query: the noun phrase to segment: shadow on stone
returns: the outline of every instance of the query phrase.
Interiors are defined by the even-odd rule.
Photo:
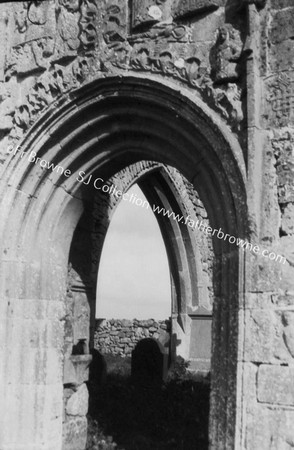
[[[92,361],[89,368],[89,385],[90,383],[92,387],[99,386],[105,383],[107,374],[107,365],[106,361],[104,357],[98,350],[92,348],[91,353],[92,357]]]
[[[162,344],[154,339],[150,338],[146,338],[139,341],[132,353],[132,358],[131,373],[133,382],[142,385],[159,385],[167,379],[168,365],[168,354]]]
[[[195,381],[194,376],[187,371],[185,361],[178,361],[175,368],[168,376],[165,382],[146,385],[132,382],[131,376],[131,362],[129,357],[116,357],[109,355],[104,355],[107,362],[107,375],[106,382],[95,390],[90,397],[88,440],[87,450],[109,449],[140,450],[169,450],[208,449],[208,433],[209,399],[210,388],[209,383]],[[153,350],[157,344],[154,340],[151,345]]]

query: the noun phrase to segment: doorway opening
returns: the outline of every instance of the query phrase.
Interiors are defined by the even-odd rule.
[[[88,449],[91,450],[96,440],[112,439],[125,449],[150,448],[166,449],[173,448],[188,448],[196,441],[203,450],[208,446],[210,335],[212,282],[208,282],[208,274],[211,269],[211,243],[195,229],[191,231],[183,219],[204,216],[203,206],[192,186],[176,169],[151,161],[143,161],[125,168],[107,181],[107,186],[119,186],[125,196],[118,203],[110,193],[106,203],[105,193],[112,192],[107,188],[96,196],[94,209],[99,212],[94,232],[103,236],[95,249],[98,271],[95,330],[94,335],[93,362],[90,368],[89,390],[90,394]],[[195,337],[196,332],[198,341],[195,345],[191,345],[191,336]],[[137,185],[125,181],[131,175],[131,181],[137,180]],[[140,406],[144,405],[144,413],[138,414]],[[202,318],[208,325],[204,331]],[[170,413],[161,414],[166,408]]]

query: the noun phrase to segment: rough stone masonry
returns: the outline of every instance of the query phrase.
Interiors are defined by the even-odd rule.
[[[257,244],[287,258],[283,266],[211,236],[204,239],[201,233],[167,217],[158,217],[169,260],[172,287],[171,328],[177,352],[198,364],[207,359],[207,348],[201,345],[211,339],[211,387],[209,441],[211,450],[286,450],[294,447],[293,347],[294,343],[294,47],[294,6],[292,0],[46,0],[0,2],[0,155],[1,171],[0,192],[0,390],[0,450],[84,450],[86,441],[88,393],[86,385],[94,340],[97,275],[103,242],[114,210],[121,198],[111,200],[84,183],[77,182],[79,172],[109,180],[121,180],[122,193],[136,181],[150,202],[196,220],[200,213],[211,227]],[[21,156],[33,152],[38,158],[65,170],[51,171]]]
[[[153,319],[141,320],[113,319],[109,320],[101,319],[97,319],[94,340],[95,348],[103,354],[108,354],[124,356],[131,356],[132,351],[140,340],[148,338],[152,338],[161,343],[166,349],[167,353],[169,352],[170,340],[170,320],[160,321],[156,321]]]

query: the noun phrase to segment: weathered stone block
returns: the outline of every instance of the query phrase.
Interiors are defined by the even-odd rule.
[[[267,450],[271,449],[276,450],[287,450],[293,448],[294,438],[293,426],[294,420],[294,410],[283,410],[275,408],[271,409],[260,404],[252,416],[252,420],[247,424],[245,448],[249,450],[250,449]]]
[[[2,401],[7,400],[5,415],[0,418],[1,426],[1,448],[19,449],[23,448],[28,449],[34,448],[36,450],[43,447],[42,442],[51,441],[56,445],[56,449],[61,448],[62,418],[62,410],[63,406],[62,397],[62,384],[48,385],[24,385],[10,384],[5,387],[5,395],[1,392]],[[20,414],[22,404],[25,405],[25,411],[16,428],[11,426]]]
[[[144,320],[140,321],[140,326],[145,328],[149,328],[153,325],[154,321],[153,319],[147,319],[149,320]]]
[[[251,283],[250,289],[253,291],[260,292],[264,291],[267,292],[271,292],[275,290],[280,278],[281,268],[281,264],[259,255],[256,259],[255,264],[252,264],[252,277],[250,281]],[[277,247],[272,247],[267,251],[278,253]]]
[[[64,367],[63,384],[75,385],[79,385],[83,383],[88,380],[89,374],[89,366],[92,360],[92,355],[72,355],[67,359],[65,359],[64,363]]]
[[[76,341],[82,338],[89,338],[89,330],[90,310],[88,298],[86,293],[81,292],[75,292],[74,295],[74,337]]]
[[[64,303],[60,300],[27,299],[7,298],[7,300],[1,302],[0,309],[1,313],[5,311],[9,318],[18,318],[22,320],[31,319],[38,320],[53,319],[56,321],[60,320],[64,315],[65,308]]]
[[[263,362],[271,362],[274,358],[274,348],[276,344],[276,331],[279,326],[277,318],[274,311],[264,310],[253,310],[245,313],[245,319],[247,330],[245,342],[245,354],[244,356],[246,361]]]
[[[153,333],[157,331],[157,328],[153,326],[149,328],[149,330],[152,334]]]
[[[77,416],[86,416],[86,415],[88,411],[88,407],[89,395],[87,387],[85,383],[83,383],[78,389],[68,400],[66,407],[66,412],[68,415]]]
[[[273,9],[280,9],[289,7],[293,6],[293,4],[292,0],[271,0],[271,5]]]
[[[282,236],[280,240],[280,244],[278,250],[280,254],[286,258],[286,264],[280,264],[280,277],[278,286],[279,286],[281,290],[286,291],[294,291],[294,236]]]
[[[294,384],[289,381],[294,379],[294,367],[271,365],[264,365],[264,364],[259,367],[258,373],[257,392],[258,401],[264,403],[268,403],[284,405],[294,406]]]
[[[290,203],[285,207],[283,212],[281,224],[281,228],[284,233],[288,235],[294,234],[294,204]]]
[[[246,408],[248,412],[250,412],[254,410],[257,403],[257,391],[256,382],[258,366],[256,364],[248,363],[243,363],[243,368],[244,380],[243,378],[244,385],[244,389],[248,394],[244,400],[246,404]]]
[[[64,425],[63,450],[85,450],[87,438],[87,419],[84,417],[80,417],[76,418],[72,418],[67,421]]]
[[[245,296],[245,309],[268,309],[273,307],[273,298],[271,293],[247,293]]]
[[[273,15],[273,20],[271,24],[270,39],[273,44],[274,44],[290,39],[294,36],[294,8],[287,8],[287,10],[281,10],[277,12]]]
[[[132,322],[131,320],[123,319],[122,318],[121,323],[122,327],[126,327],[127,328],[131,326],[132,326]]]
[[[215,37],[216,30],[221,26],[222,22],[222,16],[219,14],[211,14],[209,15],[204,15],[199,17],[193,28],[192,35],[192,39],[196,42],[201,42],[214,41]]]
[[[283,292],[285,291],[280,291],[280,293],[271,295],[272,302],[275,307],[279,308],[287,306],[294,306],[294,291],[289,291]]]
[[[100,334],[99,332],[98,337],[99,339],[103,339],[108,337],[108,333],[102,333]]]
[[[282,321],[284,326],[283,331],[283,337],[284,343],[289,353],[289,354],[293,359],[292,364],[294,361],[294,311],[284,311],[282,315]]]

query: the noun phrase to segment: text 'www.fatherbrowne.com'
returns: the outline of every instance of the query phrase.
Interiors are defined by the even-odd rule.
[[[219,239],[226,241],[237,246],[244,251],[249,250],[255,254],[283,264],[287,263],[284,256],[271,252],[267,249],[262,249],[259,245],[251,243],[247,241],[224,232],[221,228],[215,229],[206,224],[201,220],[194,220],[188,215],[185,217],[168,210],[163,207],[153,205],[152,208],[153,213],[169,218],[196,230],[203,232],[208,235],[215,236]],[[147,200],[143,200],[134,193],[123,192],[114,185],[104,181],[101,177],[94,178],[92,174],[87,176],[84,171],[79,171],[76,180],[84,185],[92,185],[95,189],[116,197],[140,207],[149,209],[150,205]],[[69,178],[72,174],[71,169],[66,169],[62,166],[48,161],[37,156],[36,152],[32,151],[28,152],[23,152],[20,145],[15,148],[12,146],[7,149],[8,154],[19,152],[21,158],[26,157],[31,164],[38,165],[44,169]]]
[[[201,220],[194,220],[188,215],[184,217],[171,211],[165,209],[165,208],[153,205],[152,209],[155,214],[159,214],[177,221],[179,223],[185,224],[191,228],[196,229],[205,233],[208,235],[215,236],[219,239],[223,240],[236,245],[243,250],[248,250],[252,252],[257,255],[262,255],[262,256],[281,263],[284,264],[286,263],[286,259],[284,256],[271,252],[267,249],[262,249],[259,245],[251,243],[247,241],[224,232],[221,228],[215,229],[206,224]]]

